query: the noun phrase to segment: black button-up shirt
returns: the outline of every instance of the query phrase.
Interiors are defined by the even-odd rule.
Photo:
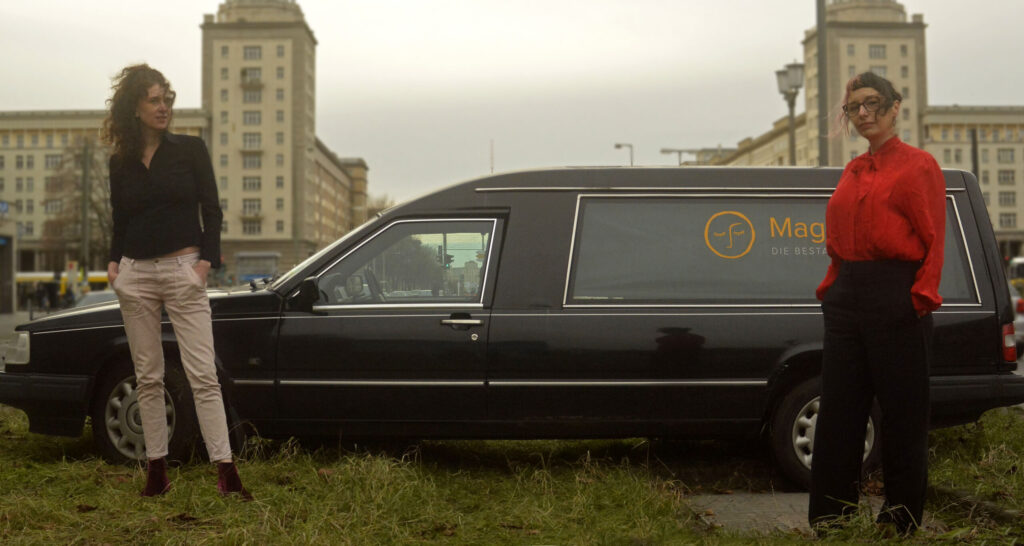
[[[140,259],[157,257],[191,246],[200,247],[200,258],[209,261],[215,269],[220,266],[220,237],[222,217],[212,164],[205,144],[200,138],[165,132],[148,168],[138,159],[122,161],[112,156],[110,162],[110,188],[113,219],[113,233],[109,260],[117,262],[124,256]]]

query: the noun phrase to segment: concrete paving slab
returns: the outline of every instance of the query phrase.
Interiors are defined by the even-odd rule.
[[[749,533],[766,534],[776,531],[810,534],[811,530],[807,521],[807,512],[809,497],[808,493],[753,493],[740,492],[731,494],[699,495],[686,498],[698,519],[710,527],[719,528],[730,531]],[[942,522],[935,519],[930,513],[925,512],[923,528],[942,532],[946,530]],[[882,497],[873,496],[864,498],[876,514],[884,502]]]

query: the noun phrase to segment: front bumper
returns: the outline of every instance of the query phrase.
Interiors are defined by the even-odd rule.
[[[77,436],[81,434],[85,417],[88,413],[88,401],[92,378],[88,376],[67,375],[0,373],[0,403],[23,410],[28,416],[30,424],[29,432],[67,436]]]
[[[931,413],[933,426],[951,426],[975,421],[986,411],[994,408],[1015,405],[1024,403],[1024,376],[1011,373],[998,374],[931,377]]]

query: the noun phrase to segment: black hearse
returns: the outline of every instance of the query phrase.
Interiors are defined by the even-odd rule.
[[[841,170],[769,168],[575,168],[503,174],[460,184],[388,210],[272,282],[211,294],[218,364],[232,423],[267,436],[311,435],[498,438],[659,437],[766,437],[783,471],[804,482],[812,452],[823,322],[814,290],[826,270],[824,210]],[[1012,373],[1016,366],[1012,310],[997,245],[976,179],[964,171],[944,171],[948,189],[942,308],[935,315],[935,358],[932,381],[933,423],[938,426],[969,422],[990,408],[1024,402],[1024,379]],[[144,452],[128,348],[116,303],[64,313],[19,326],[0,377],[0,402],[25,410],[34,432],[77,436],[90,415],[97,446],[110,459],[139,459]],[[173,431],[172,456],[180,455],[195,436],[195,419],[169,323],[165,323],[168,417]],[[873,427],[868,427],[868,455],[877,451]]]

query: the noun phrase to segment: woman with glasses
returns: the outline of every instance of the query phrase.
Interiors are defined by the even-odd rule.
[[[888,80],[869,72],[851,78],[846,87],[841,124],[848,132],[850,123],[867,142],[870,150],[848,163],[826,209],[827,249],[832,261],[816,295],[822,302],[825,324],[821,402],[815,430],[809,520],[820,531],[842,523],[839,518],[857,509],[867,417],[876,398],[882,413],[880,433],[886,499],[877,522],[902,534],[912,533],[921,523],[927,480],[927,435],[929,416],[929,369],[933,312],[943,302],[938,290],[943,262],[945,215],[945,181],[938,165],[930,154],[904,143],[895,134],[902,97]]]
[[[161,311],[166,308],[180,349],[181,362],[193,393],[197,417],[211,462],[217,462],[219,476],[217,487],[221,494],[237,493],[252,499],[240,482],[229,444],[224,405],[215,365],[210,306],[205,287],[207,272],[220,264],[220,235],[222,218],[212,164],[202,139],[169,132],[175,93],[161,73],[145,64],[125,67],[114,81],[109,113],[104,122],[104,137],[113,147],[109,168],[113,229],[108,270],[109,284],[117,292],[137,381],[137,393],[148,461],[147,481],[141,495],[147,497],[165,494],[169,489],[165,458],[168,454],[168,433],[164,383],[164,361],[161,330]]]

